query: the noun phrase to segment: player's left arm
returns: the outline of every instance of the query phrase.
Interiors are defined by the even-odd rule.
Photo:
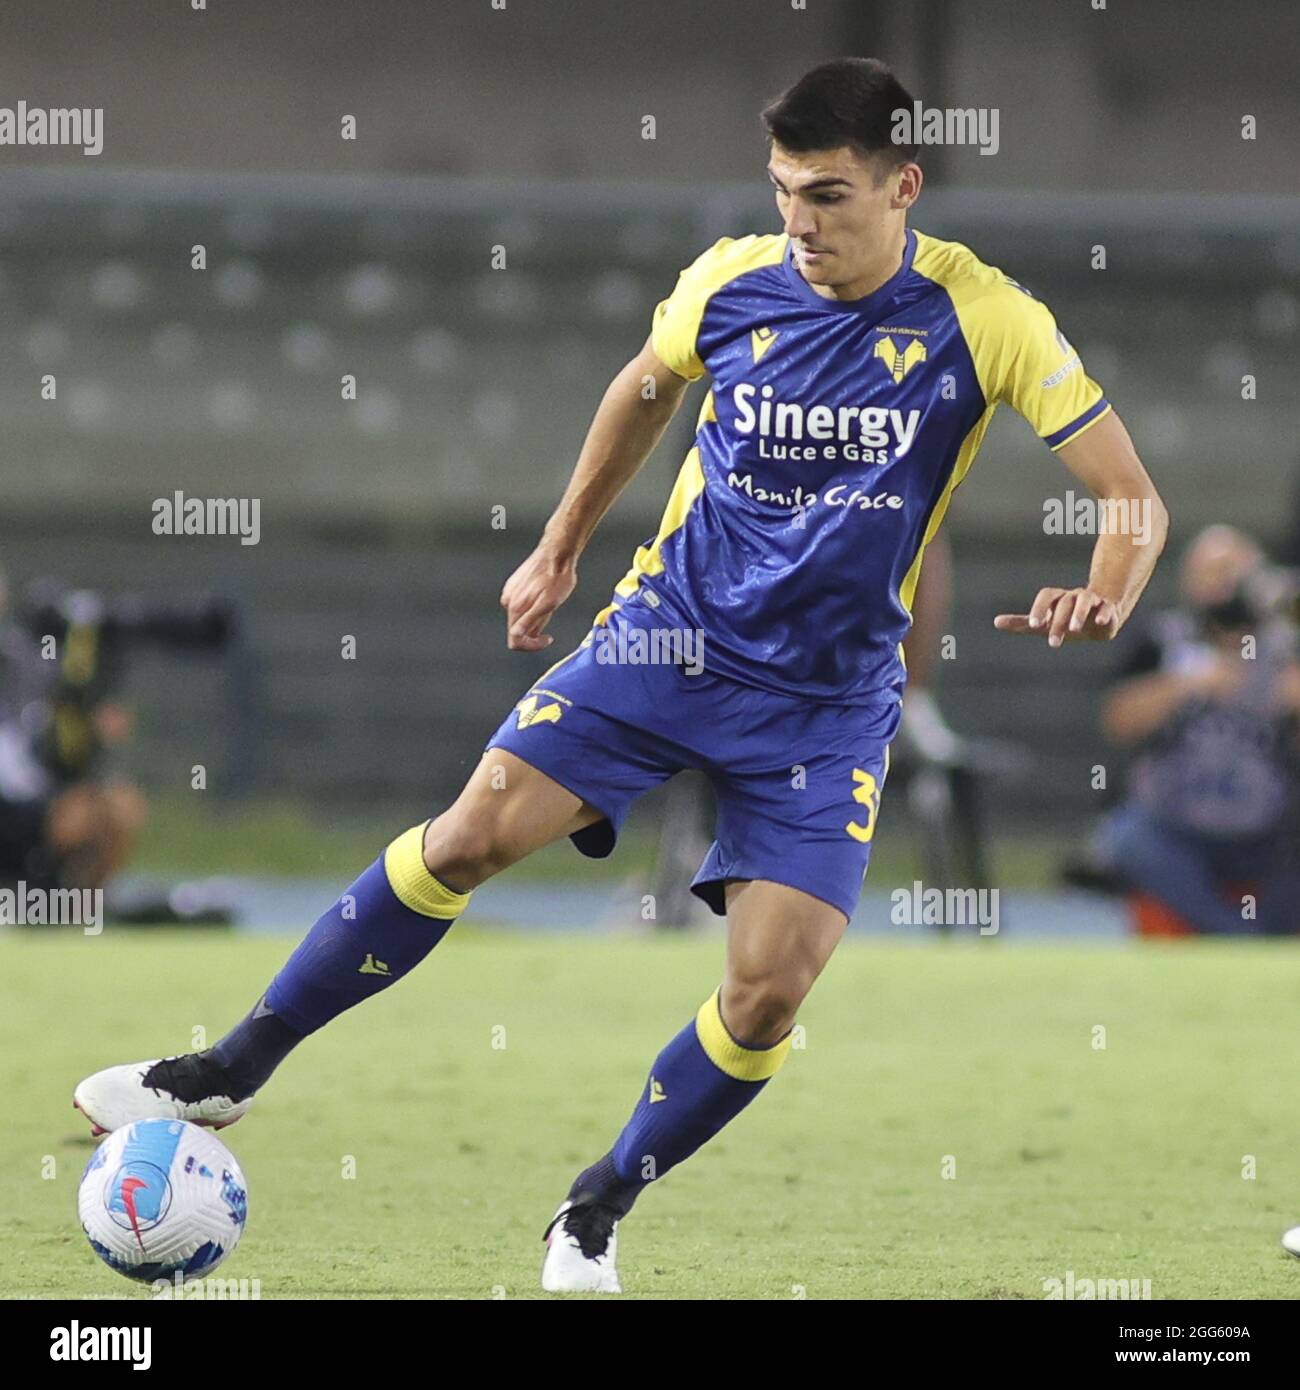
[[[999,614],[994,621],[999,630],[1045,636],[1053,648],[1066,641],[1114,639],[1131,614],[1147,584],[1168,535],[1168,513],[1121,420],[1112,408],[1081,434],[1055,451],[1067,466],[1103,505],[1103,515],[1130,518],[1134,524],[1113,528],[1100,527],[1085,586],[1041,588],[1026,614]]]
[[[1044,304],[1012,279],[1005,280],[967,305],[966,315],[976,362],[988,398],[1011,405],[1094,495],[1102,519],[1086,585],[1042,587],[1026,613],[997,615],[995,625],[999,630],[1045,637],[1054,648],[1069,640],[1112,640],[1132,613],[1166,541],[1168,514],[1121,421]]]

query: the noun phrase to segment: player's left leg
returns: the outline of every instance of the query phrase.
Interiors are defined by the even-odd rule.
[[[579,1176],[548,1230],[543,1287],[617,1291],[615,1226],[645,1186],[692,1154],[756,1097],[789,1055],[795,1012],[836,946],[859,897],[871,850],[888,763],[888,746],[898,728],[900,705],[895,693],[847,705],[822,705],[716,678],[697,677],[689,724],[718,798],[716,836],[691,889],[729,922],[727,964],[722,986],[656,1058],[637,1106],[612,1150]]]
[[[788,1057],[796,1012],[843,935],[849,918],[838,908],[797,888],[765,880],[730,881],[725,886],[728,944],[723,984],[657,1056],[638,1104],[610,1152],[578,1176],[547,1231],[548,1248],[542,1286],[551,1291],[584,1290],[618,1292],[615,1228],[644,1187],[690,1156],[753,1101]]]

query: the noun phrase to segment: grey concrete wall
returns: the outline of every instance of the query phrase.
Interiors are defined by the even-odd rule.
[[[1300,10],[1291,0],[1114,0],[1099,11],[1087,0],[782,0],[657,0],[652,6],[602,0],[482,0],[269,0],[212,0],[197,13],[186,0],[144,0],[131,6],[13,0],[0,13],[0,92],[6,101],[104,106],[108,128],[104,164],[160,168],[436,173],[524,178],[643,179],[702,184],[760,177],[757,113],[765,101],[816,61],[845,54],[884,56],[930,105],[999,107],[1002,149],[993,159],[965,150],[931,155],[934,176],[960,187],[1294,193],[1300,185],[1293,135],[1300,122],[1300,89],[1294,79]],[[0,150],[0,167],[76,160],[80,154]],[[358,141],[339,140],[342,114],[358,117]],[[1239,139],[1243,114],[1259,117],[1258,141]],[[641,139],[641,119],[649,113],[658,121],[655,141]]]

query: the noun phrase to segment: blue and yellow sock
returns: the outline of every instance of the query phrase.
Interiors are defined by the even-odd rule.
[[[296,1044],[342,1012],[386,988],[411,971],[435,947],[467,905],[471,894],[454,892],[429,873],[422,859],[426,822],[401,834],[312,927],[249,1015],[209,1051],[246,1095],[259,1088]]]
[[[733,1038],[722,1021],[718,991],[714,993],[691,1022],[659,1053],[637,1106],[610,1153],[579,1175],[568,1194],[572,1201],[601,1201],[626,1214],[643,1188],[695,1152],[751,1102],[783,1064],[790,1050],[792,1033],[767,1048],[749,1047]]]

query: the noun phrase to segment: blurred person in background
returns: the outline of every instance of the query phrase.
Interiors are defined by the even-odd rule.
[[[1182,604],[1154,615],[1142,628],[1103,707],[1103,728],[1116,743],[1136,748],[1124,801],[1102,821],[1097,840],[1101,857],[1129,887],[1168,907],[1198,933],[1294,933],[1300,923],[1292,890],[1296,880],[1296,822],[1300,688],[1294,575],[1269,565],[1259,545],[1235,528],[1215,524],[1197,535],[1185,553],[1180,578]],[[1257,910],[1248,914],[1241,899],[1249,892]]]
[[[131,734],[131,717],[122,706],[103,699],[75,711],[60,697],[69,680],[67,652],[58,638],[49,657],[43,653],[43,639],[11,613],[6,579],[0,573],[0,881],[22,880],[30,888],[99,888],[124,865],[148,813],[141,789],[122,777],[103,779],[90,774],[91,757],[102,749],[125,742]],[[68,763],[53,752],[61,747],[66,753],[76,749],[77,763]]]
[[[1300,473],[1297,473],[1294,483],[1293,499],[1287,532],[1282,539],[1280,551],[1280,559],[1283,564],[1300,571]]]

